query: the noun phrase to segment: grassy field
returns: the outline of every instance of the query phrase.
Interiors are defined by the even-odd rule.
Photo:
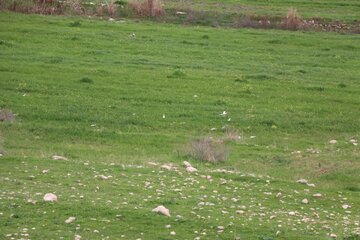
[[[87,19],[12,14],[1,12],[0,17],[0,109],[9,109],[17,116],[14,122],[0,122],[0,178],[0,239],[74,239],[75,234],[87,239],[235,239],[328,239],[330,234],[336,234],[338,239],[358,239],[355,234],[360,234],[360,156],[359,152],[360,84],[360,35],[326,33],[192,27],[126,20],[110,22]],[[229,161],[213,165],[190,159],[191,164],[199,170],[198,174],[186,173],[181,161],[188,160],[181,153],[190,140],[205,137],[224,138],[228,131],[241,134],[241,141],[228,141]],[[170,209],[171,217],[154,214],[151,210],[161,204]],[[59,199],[57,203],[46,203],[41,199],[46,192],[55,192]],[[315,188],[296,183],[300,178],[306,178]],[[67,156],[67,161],[52,161],[52,155]],[[169,171],[160,167],[165,163],[172,163],[175,168]],[[77,217],[72,224],[63,223],[70,216]],[[312,197],[317,193],[323,194],[321,198]],[[106,180],[101,179],[101,175],[112,177]],[[308,204],[301,203],[304,198],[309,200]],[[228,112],[225,117],[219,115],[224,111]]]

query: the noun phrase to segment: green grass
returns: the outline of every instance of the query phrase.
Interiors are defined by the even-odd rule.
[[[256,30],[215,29],[202,27],[185,27],[147,22],[109,22],[85,19],[12,14],[1,12],[0,17],[0,109],[9,109],[18,116],[14,123],[0,122],[0,151],[4,156],[0,158],[0,177],[2,185],[0,193],[0,238],[10,239],[7,234],[20,234],[27,227],[31,239],[72,239],[76,233],[87,239],[120,239],[171,239],[231,239],[239,236],[244,239],[328,239],[327,234],[336,233],[339,238],[350,236],[359,229],[360,214],[359,147],[349,143],[350,138],[359,140],[360,92],[359,35],[327,33]],[[229,160],[217,166],[191,161],[199,170],[199,175],[187,174],[181,166],[183,157],[176,154],[192,139],[206,136],[221,137],[225,134],[223,128],[237,130],[243,139],[237,143],[226,143],[230,150]],[[172,217],[168,218],[154,214],[151,210],[161,203],[170,209]],[[171,162],[178,167],[178,171],[168,171],[149,165],[150,160],[159,164]],[[46,205],[41,199],[46,192],[56,192],[60,202]],[[300,178],[305,178],[316,185],[315,189],[294,182]],[[67,156],[69,161],[51,161],[51,156],[56,154]],[[70,225],[63,222],[71,215],[78,219]],[[234,170],[238,173],[216,173],[216,169]],[[96,175],[112,175],[110,180],[100,180]],[[243,205],[247,207],[243,215],[234,213]],[[322,199],[314,199],[311,195],[318,192],[323,194]],[[214,180],[210,183],[200,175],[211,175]],[[351,205],[350,212],[341,208],[342,203]],[[225,226],[224,233],[217,233],[217,226]],[[37,205],[27,204],[28,199],[38,200]],[[311,202],[307,205],[300,204],[305,197]],[[202,206],[201,202],[212,202],[214,206]],[[288,216],[289,211],[296,211],[296,216]],[[225,118],[219,115],[224,111],[229,112]],[[305,216],[311,219],[306,223],[301,221]],[[336,139],[338,144],[329,144],[331,139]],[[45,168],[50,170],[47,174],[41,173]],[[278,192],[283,193],[281,198],[275,197]],[[177,236],[170,236],[170,231],[175,231]]]

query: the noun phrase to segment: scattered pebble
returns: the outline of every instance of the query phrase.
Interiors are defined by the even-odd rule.
[[[152,210],[152,212],[153,212],[164,215],[170,217],[170,213],[168,209],[165,207],[161,205],[157,207]]]
[[[55,202],[57,201],[57,196],[55,194],[51,193],[48,193],[44,195],[43,199],[44,201]]]
[[[303,184],[308,184],[308,181],[305,179],[300,179],[295,182]]]
[[[308,204],[309,203],[308,198],[307,200],[306,198],[302,200],[303,205],[304,204]]]
[[[342,205],[342,207],[343,209],[347,209],[351,207],[352,206],[350,206],[346,204]]]
[[[74,217],[69,217],[66,221],[65,219],[65,223],[68,224],[76,220],[76,218]]]
[[[333,233],[331,233],[330,236],[332,238],[337,238],[337,235]]]
[[[332,144],[336,144],[337,142],[337,140],[333,139],[335,140],[330,140],[329,143]]]
[[[176,232],[175,231],[171,231],[170,234],[170,235],[175,236],[176,234]]]
[[[313,197],[317,198],[321,198],[322,196],[322,194],[318,193],[314,194],[313,193]]]
[[[53,158],[51,159],[56,160],[68,160],[66,157],[57,155],[55,155],[51,157]]]

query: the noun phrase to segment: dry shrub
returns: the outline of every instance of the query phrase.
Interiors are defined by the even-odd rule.
[[[236,129],[227,129],[225,133],[223,139],[222,137],[222,141],[227,142],[239,142],[241,139],[241,137],[239,133]]]
[[[160,1],[158,0],[145,0],[142,2],[141,2],[137,0],[131,0],[133,1],[129,2],[129,7],[139,16],[158,17],[164,15],[165,12],[163,7]]]
[[[83,6],[82,0],[65,0],[64,5],[64,7],[68,13],[76,15],[80,15],[85,13],[85,10]]]
[[[188,154],[191,158],[206,162],[214,163],[223,162],[227,159],[228,155],[228,151],[225,147],[222,141],[215,141],[211,138],[204,138],[190,142],[188,149]]]
[[[301,28],[302,24],[302,20],[300,16],[295,8],[290,8],[288,11],[287,15],[283,20],[283,28],[291,30],[296,30]]]
[[[103,16],[104,12],[104,9],[102,5],[101,4],[97,4],[99,5],[96,5],[95,10],[95,15],[101,17],[99,16]]]
[[[106,6],[107,6],[107,11],[109,16],[111,17],[115,17],[117,12],[117,7],[115,3],[113,2],[108,2]]]
[[[15,114],[13,114],[10,110],[4,109],[0,109],[0,122],[11,122],[15,121]]]

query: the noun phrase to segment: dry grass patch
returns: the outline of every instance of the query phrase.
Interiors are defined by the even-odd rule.
[[[11,122],[15,121],[16,116],[9,110],[5,109],[0,109],[0,122]]]
[[[129,7],[139,16],[155,17],[159,17],[165,14],[165,10],[164,10],[163,6],[159,0],[145,0],[141,2],[137,0],[133,0],[129,2]]]
[[[282,22],[283,28],[290,30],[296,30],[300,29],[302,25],[302,21],[301,16],[300,16],[295,8],[290,8],[288,11],[287,15],[283,20],[283,24]]]
[[[215,163],[223,162],[227,160],[228,156],[228,150],[225,146],[223,141],[216,141],[212,138],[206,137],[207,138],[203,138],[196,140],[191,141],[188,145],[187,150],[187,156],[193,159],[194,159],[206,162]]]

